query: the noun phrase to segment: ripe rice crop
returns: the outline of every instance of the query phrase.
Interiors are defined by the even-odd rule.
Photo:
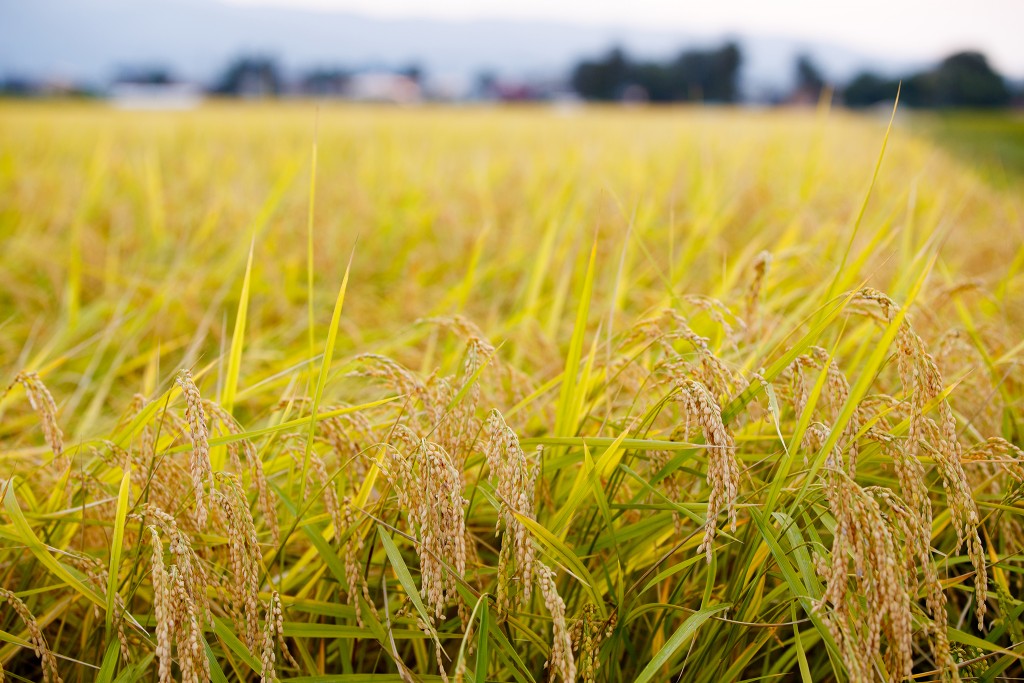
[[[217,104],[181,114],[111,112],[96,105],[0,105],[0,369],[0,681],[457,681],[1008,680],[1024,675],[1024,421],[1024,184],[965,164],[915,132],[915,118],[875,119],[831,111],[443,109]]]

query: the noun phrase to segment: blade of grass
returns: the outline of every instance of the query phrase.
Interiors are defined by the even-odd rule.
[[[560,539],[564,541],[571,521],[585,498],[590,493],[588,485],[588,473],[585,468],[581,468],[578,472],[567,501],[562,505],[558,514],[550,524],[552,533]],[[612,440],[599,459],[595,466],[599,477],[609,477],[621,460],[622,445],[629,433],[624,430],[618,437]],[[581,445],[585,451],[589,451],[588,444],[589,439],[581,439]]]
[[[418,590],[400,551],[389,534],[384,527],[378,524],[378,533],[393,570],[395,574],[420,617],[423,623],[428,625],[432,623],[429,613],[422,601]],[[430,625],[430,635],[436,645],[440,647],[436,630]]]
[[[111,636],[115,607],[115,599],[118,590],[119,574],[125,527],[130,497],[131,473],[129,464],[129,469],[125,471],[121,482],[115,511],[113,535],[111,542],[110,559],[108,571],[107,601],[105,623],[107,637]]]
[[[149,653],[138,661],[134,661],[123,670],[115,680],[115,683],[134,683],[142,679],[145,673],[151,671],[151,665],[155,656],[153,653]],[[227,683],[220,680],[215,679],[216,683]],[[208,651],[208,657],[210,656]]]
[[[55,559],[50,553],[46,546],[35,534],[24,515],[14,494],[16,478],[12,478],[11,483],[7,488],[4,497],[4,505],[13,524],[16,533],[20,540],[39,561],[46,568],[78,593],[101,608],[107,609],[107,601],[93,589],[84,582],[84,578],[80,573]]]
[[[634,683],[647,683],[655,679],[664,680],[661,668],[666,665],[673,656],[697,631],[710,617],[729,608],[730,604],[720,604],[700,610],[691,615],[682,623],[659,651],[648,663],[636,678]]]
[[[799,630],[795,604],[791,604],[791,621],[793,622],[794,646],[796,650],[800,674],[802,683],[813,683],[807,658],[807,654],[804,648],[801,635]]]
[[[330,369],[337,337],[337,331],[343,306],[354,254],[354,250],[349,259],[336,301],[326,342],[316,387],[311,406],[311,414],[316,415],[323,395]],[[300,480],[300,500],[304,500],[309,471],[309,466],[316,429],[316,421],[311,421],[306,441]]]
[[[559,398],[556,409],[555,436],[574,436],[579,415],[573,411],[577,404],[577,381],[592,294],[597,244],[595,240],[590,254],[578,305],[574,328],[565,362]]]
[[[213,620],[212,629],[224,645],[256,674],[260,674],[262,670],[262,664],[249,650],[243,642],[235,635],[233,626],[230,625],[221,618],[215,616]]]
[[[530,530],[541,545],[545,546],[590,593],[601,617],[605,619],[607,615],[603,599],[592,576],[573,551],[566,546],[561,540],[534,520],[519,513],[513,511],[514,517]]]
[[[315,269],[314,254],[314,225],[315,199],[318,153],[319,109],[318,108],[315,126],[310,167],[310,176],[308,200],[307,229],[307,289],[308,337],[309,354],[312,359],[316,354],[315,346],[314,283],[314,273]]]
[[[483,604],[483,609],[480,614],[479,620],[479,630],[477,639],[476,660],[474,671],[477,683],[485,683],[488,669],[489,654],[488,650],[489,640],[489,625],[490,619],[488,606],[485,599],[488,594],[482,594],[480,600]]]
[[[109,640],[100,668],[95,679],[95,683],[112,683],[116,669],[119,650],[119,641],[115,638]]]
[[[479,613],[478,638],[478,643],[483,640],[483,650],[477,649],[477,666],[474,670],[475,674],[474,679],[482,682],[484,679],[479,677],[478,671],[481,652],[486,656],[486,646],[487,624],[485,620],[488,611],[487,606],[487,598],[489,594],[484,593],[478,598],[469,618],[469,622],[466,627],[468,629],[473,620],[478,618]],[[456,661],[455,669],[458,670],[465,666],[467,638],[463,638]],[[486,662],[484,666],[486,671]],[[482,613],[481,606],[483,607]]]
[[[901,82],[898,86],[891,115],[874,169],[870,183],[852,228],[839,265],[831,282],[825,298],[827,300],[831,300],[835,294],[841,279],[848,274],[846,270],[846,265],[875,185],[877,180],[897,111],[901,86]]]
[[[776,562],[791,593],[801,606],[804,612],[810,619],[826,647],[834,667],[841,661],[837,647],[831,635],[814,606],[813,596],[809,594],[806,587],[791,563],[789,557],[780,544],[769,522],[761,517],[758,511],[751,509],[750,515],[764,541],[768,546]]]
[[[227,678],[216,655],[204,636],[203,641],[204,651],[210,666],[210,670],[212,683],[229,683]]]
[[[250,294],[250,287],[255,241],[255,237],[250,244],[246,268],[244,274],[228,358],[228,365],[223,390],[219,402],[226,412],[232,413],[237,391],[238,380],[240,372]]]
[[[83,252],[82,235],[85,224],[103,187],[108,154],[109,141],[103,139],[96,147],[89,165],[88,178],[85,184],[85,191],[76,208],[69,233],[69,240],[66,294],[65,299],[69,326],[72,330],[77,326],[80,318],[83,271]]]

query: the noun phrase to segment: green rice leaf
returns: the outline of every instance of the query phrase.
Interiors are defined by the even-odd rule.
[[[702,609],[689,616],[677,629],[635,679],[635,683],[648,683],[656,678],[663,679],[662,667],[667,665],[676,652],[686,643],[709,618],[729,608],[731,604],[721,604]]]

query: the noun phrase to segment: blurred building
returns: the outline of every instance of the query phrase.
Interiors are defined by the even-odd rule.
[[[112,105],[120,109],[177,110],[191,109],[199,105],[203,99],[201,90],[193,84],[181,83],[158,84],[119,83],[112,86],[109,93],[109,99]]]
[[[423,97],[422,87],[416,78],[407,74],[379,71],[370,71],[354,74],[349,77],[343,93],[348,99],[365,102],[380,102],[398,104],[414,104],[422,101]]]
[[[191,109],[199,105],[203,98],[201,89],[198,85],[181,81],[173,76],[170,71],[162,68],[131,68],[121,70],[108,91],[108,98],[112,105],[120,109],[177,110]]]
[[[346,92],[349,86],[350,76],[346,71],[338,68],[319,68],[307,71],[298,80],[294,93],[299,96],[309,96],[327,98],[342,98],[346,96]]]

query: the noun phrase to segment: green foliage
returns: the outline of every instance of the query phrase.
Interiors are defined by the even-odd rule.
[[[953,152],[958,158],[975,167],[988,179],[1001,187],[1009,188],[1024,175],[1024,119],[1012,113],[992,112],[962,113],[950,112],[922,118],[923,130],[940,145]]]

